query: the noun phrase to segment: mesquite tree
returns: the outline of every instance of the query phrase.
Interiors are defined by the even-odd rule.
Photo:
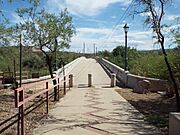
[[[42,51],[46,58],[46,62],[48,66],[50,75],[52,79],[53,77],[53,69],[52,69],[56,51],[58,51],[61,49],[65,48],[69,48],[70,46],[69,44],[74,33],[74,28],[72,22],[72,17],[70,17],[68,12],[67,9],[61,11],[58,15],[46,12],[44,9],[36,12],[35,9],[30,8],[28,9],[19,9],[18,12],[19,16],[23,19],[23,23],[21,24],[21,28],[26,40],[28,41],[28,44],[31,44],[36,46]],[[28,17],[29,19],[26,18]]]
[[[164,46],[165,38],[164,34],[162,32],[162,19],[165,14],[165,6],[170,2],[172,1],[168,0],[132,0],[134,1],[135,13],[139,14],[144,14],[146,15],[145,24],[149,25],[151,29],[152,27],[153,29],[153,31],[156,35],[157,42],[160,44],[166,65],[169,72],[170,77],[173,84],[175,90],[177,106],[177,110],[180,111],[180,102],[178,90],[178,87],[175,80],[171,66],[168,60],[167,54]]]
[[[22,21],[19,25],[22,32],[27,42],[26,44],[33,45],[37,47],[42,51],[45,56],[49,71],[51,78],[53,78],[53,64],[56,58],[56,52],[60,50],[61,49],[68,48],[70,47],[69,43],[71,42],[71,38],[75,32],[75,30],[72,22],[72,18],[69,14],[67,10],[68,9],[65,9],[58,14],[49,13],[47,12],[43,9],[39,9],[39,3],[34,3],[33,7],[27,8],[21,8],[17,10],[17,12]],[[58,100],[57,91],[55,86],[54,91],[54,95],[55,93],[54,100]],[[56,80],[54,80],[52,84],[56,85]]]
[[[175,20],[175,25],[174,23],[175,27],[171,28],[170,31],[172,33],[169,33],[173,35],[172,36],[173,44],[176,44],[179,48],[180,46],[180,17],[176,17]]]
[[[7,46],[11,44],[11,41],[14,42],[13,38],[14,40],[13,26],[10,22],[9,20],[11,19],[7,17],[6,15],[7,13],[5,12],[7,12],[5,8],[6,7],[2,7],[7,4],[5,3],[11,3],[9,4],[13,6],[13,3],[16,1],[14,0],[0,0],[0,46]],[[19,3],[22,2],[26,3],[30,5],[38,5],[40,4],[40,0],[20,0]],[[11,8],[13,9],[15,7]],[[21,8],[23,8],[22,6]]]

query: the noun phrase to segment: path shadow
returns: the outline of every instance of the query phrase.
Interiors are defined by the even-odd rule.
[[[176,112],[176,102],[175,97],[171,98],[168,98],[163,96],[159,97],[161,96],[154,97],[155,95],[149,95],[149,97],[147,93],[147,95],[140,94],[140,95],[136,93],[131,94],[123,95],[123,91],[122,94],[120,93],[122,96],[126,97],[126,100],[136,109],[145,116],[145,121],[155,126],[163,131],[164,134],[167,135],[168,133],[168,129],[169,113],[172,112]],[[121,103],[116,103],[119,104]],[[153,98],[151,97],[153,96]],[[131,98],[132,97],[134,98]]]
[[[130,129],[126,131],[121,129],[120,127],[119,129],[117,128],[113,130],[119,133],[128,133],[130,132],[134,134],[140,134],[142,133],[144,135],[164,135],[164,133],[161,133],[159,129],[154,126],[153,125],[152,127],[153,123],[146,123],[148,122],[143,120],[145,120],[145,117],[135,109],[127,102],[121,101],[112,101],[112,103],[115,107],[116,105],[116,109],[114,109],[110,115],[112,115],[112,120],[114,115],[115,116],[117,117],[114,117],[114,121],[118,121],[118,122],[114,124],[122,124],[127,128],[129,128]]]
[[[87,84],[78,84],[78,88],[89,88]]]
[[[102,88],[112,88],[114,87],[108,86],[102,86]]]

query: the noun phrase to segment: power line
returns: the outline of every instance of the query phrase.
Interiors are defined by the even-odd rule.
[[[135,1],[136,0],[132,0],[131,2],[122,15],[114,25],[113,25],[111,33],[106,36],[106,41],[104,42],[106,42],[110,39],[117,28],[119,26],[117,25],[121,23],[121,22],[125,17],[125,16],[129,10],[133,5],[133,4]]]
[[[130,8],[131,8],[133,3],[134,3],[135,0],[132,0],[132,1],[128,7],[127,7],[125,11],[121,17],[114,26],[114,27],[111,32],[112,33],[108,36],[107,40],[109,40],[109,39],[113,34],[116,29],[117,29],[118,25],[119,23],[120,25],[120,23],[125,17],[125,16]]]

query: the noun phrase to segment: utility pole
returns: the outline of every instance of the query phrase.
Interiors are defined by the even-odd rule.
[[[83,42],[83,53],[85,56],[85,42]]]
[[[96,55],[96,44],[94,42],[93,46],[94,44],[94,55]]]
[[[19,84],[21,88],[22,80],[22,34],[20,34],[20,83]]]

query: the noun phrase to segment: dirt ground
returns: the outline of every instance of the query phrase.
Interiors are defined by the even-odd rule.
[[[161,95],[157,93],[152,93],[142,94],[134,93],[132,89],[128,89],[124,88],[122,89],[116,89],[117,92],[123,97],[138,110],[145,116],[145,121],[150,122],[148,123],[152,124],[157,127],[163,132],[166,134],[168,134],[168,124],[169,112],[173,112],[176,111],[176,106],[175,97],[171,98],[166,97]]]
[[[9,118],[10,118],[18,113],[18,110],[15,106],[14,90],[10,89],[0,89],[0,131],[10,123],[17,119],[19,117],[17,116],[11,120],[10,119],[7,123],[3,124],[2,123]],[[48,115],[46,113],[46,103],[44,103],[39,106],[39,107],[35,109],[31,112],[25,116],[25,130],[27,135],[31,135],[34,128],[36,128],[41,123],[39,123],[42,118],[48,117]],[[0,133],[0,134],[5,135],[16,135],[17,133],[17,121],[15,124],[6,130],[2,133]],[[42,94],[42,96],[37,98],[31,102],[28,102],[25,107],[26,108],[34,103],[35,103],[41,98],[45,97],[45,95],[43,96]],[[53,96],[49,101],[49,109],[52,109],[54,106],[55,102]],[[29,97],[27,96],[32,94],[32,92],[30,91],[28,91],[25,93],[25,97]],[[61,89],[60,93],[60,97],[64,96],[63,95],[63,91]],[[32,108],[33,108],[38,105],[36,103]],[[30,108],[30,109],[28,111],[32,109]],[[34,89],[33,92],[34,94]]]

